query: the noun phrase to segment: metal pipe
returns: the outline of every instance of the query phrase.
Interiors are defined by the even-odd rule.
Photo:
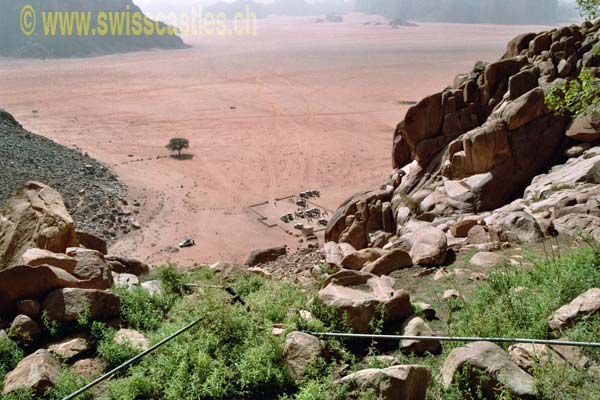
[[[444,341],[467,342],[472,342],[485,341],[499,343],[516,343],[543,344],[555,346],[600,347],[600,343],[592,342],[583,342],[556,340],[531,339],[519,338],[494,338],[472,337],[427,336],[413,336],[391,335],[361,334],[339,333],[317,332],[304,332],[314,336],[321,337],[328,337],[364,339],[404,340]]]
[[[204,318],[199,318],[185,326],[166,338],[122,364],[85,386],[63,399],[64,400],[69,400],[73,399],[111,377],[118,372],[124,369],[155,350],[187,331],[200,322]]]

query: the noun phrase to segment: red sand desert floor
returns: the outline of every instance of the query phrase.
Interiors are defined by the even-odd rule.
[[[223,260],[243,261],[251,249],[283,244],[296,248],[299,238],[261,224],[247,206],[309,189],[321,190],[320,204],[333,210],[353,192],[382,183],[391,171],[391,141],[393,130],[408,108],[401,101],[415,101],[450,84],[457,73],[468,71],[478,59],[492,61],[501,56],[509,39],[524,31],[541,31],[544,27],[442,24],[421,24],[416,28],[392,29],[386,26],[363,25],[374,18],[353,14],[342,24],[315,24],[312,18],[273,18],[258,21],[257,37],[185,37],[194,48],[176,51],[152,51],[85,59],[45,60],[0,59],[0,103],[29,129],[68,146],[78,146],[113,168],[130,190],[131,199],[139,199],[144,206],[139,218],[142,228],[117,242],[112,249],[158,264],[170,259],[185,265]],[[172,136],[189,138],[191,159],[156,158],[168,154],[164,147]],[[197,245],[172,255],[161,251],[192,235]],[[40,110],[35,119],[31,110]]]

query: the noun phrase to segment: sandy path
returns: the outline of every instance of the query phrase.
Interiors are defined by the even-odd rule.
[[[112,248],[158,264],[170,259],[184,265],[225,259],[242,260],[254,248],[281,244],[296,245],[298,239],[277,229],[266,229],[246,207],[252,204],[312,188],[322,190],[321,204],[333,209],[353,192],[383,180],[390,171],[391,134],[407,108],[398,104],[402,100],[416,100],[450,83],[456,73],[468,70],[477,59],[492,60],[500,56],[508,40],[519,33],[544,27],[423,24],[417,28],[390,29],[384,26],[364,26],[365,17],[353,16],[343,24],[315,24],[309,19],[278,18],[259,22],[257,38],[185,38],[194,48],[180,51],[152,51],[90,59],[40,61],[0,59],[0,104],[11,112],[29,129],[68,146],[76,145],[112,167],[130,188],[131,198],[140,200],[144,206],[139,218],[143,228],[121,240]],[[164,146],[173,135],[190,138],[192,159],[183,161],[156,157],[167,154]],[[198,246],[172,255],[161,250],[189,235],[194,237]],[[39,118],[33,118],[33,110],[39,110]]]

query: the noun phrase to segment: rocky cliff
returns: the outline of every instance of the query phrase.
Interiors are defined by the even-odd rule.
[[[478,61],[470,72],[458,75],[450,86],[422,100],[408,111],[394,133],[392,159],[394,171],[380,190],[358,193],[345,202],[330,221],[326,235],[326,240],[349,243],[356,249],[375,247],[412,249],[417,232],[427,228],[443,232],[450,247],[497,245],[502,242],[540,240],[547,234],[583,232],[597,237],[600,225],[599,186],[600,134],[595,116],[577,117],[556,115],[546,105],[545,96],[553,86],[575,78],[583,67],[598,75],[600,58],[597,54],[600,24],[587,22],[581,26],[571,25],[540,33],[525,33],[511,40],[502,59],[491,63]]]
[[[123,29],[123,34],[111,34],[110,30],[120,25],[120,21],[106,19],[107,35],[101,35],[96,19],[100,12],[109,13],[119,13],[132,19],[132,15],[143,11],[130,0],[87,0],[83,1],[69,0],[33,0],[26,2],[7,0],[0,0],[0,55],[6,56],[39,58],[56,57],[83,57],[126,52],[157,48],[164,49],[178,49],[187,47],[177,35],[165,34],[157,34],[156,30],[138,35],[128,34]],[[57,34],[49,35],[45,33],[45,20],[54,20],[50,17],[43,18],[42,12],[73,12],[84,13],[91,12],[90,32],[86,34],[77,34],[78,22],[74,20],[69,22],[74,27],[73,34],[61,34],[58,20]],[[23,7],[29,5],[35,13],[35,26],[33,16],[23,12]],[[152,21],[152,25],[161,29],[166,28],[164,24]],[[25,20],[26,30],[32,27],[32,32],[23,33],[22,24]]]
[[[47,182],[59,190],[66,201],[66,206],[81,229],[108,239],[115,239],[119,232],[126,232],[131,229],[129,222],[130,216],[122,210],[123,200],[126,196],[126,189],[109,169],[89,156],[77,150],[64,147],[50,140],[27,131],[7,112],[0,108],[0,204],[4,204],[16,190],[31,179]]]

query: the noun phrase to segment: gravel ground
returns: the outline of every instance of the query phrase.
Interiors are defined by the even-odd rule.
[[[110,241],[132,229],[132,220],[136,210],[124,210],[126,189],[109,169],[87,155],[75,150],[66,148],[50,140],[27,131],[7,112],[0,109],[0,205],[5,203],[18,187],[30,180],[40,181],[58,190],[63,196],[68,209],[76,222],[78,229],[96,234]]]

